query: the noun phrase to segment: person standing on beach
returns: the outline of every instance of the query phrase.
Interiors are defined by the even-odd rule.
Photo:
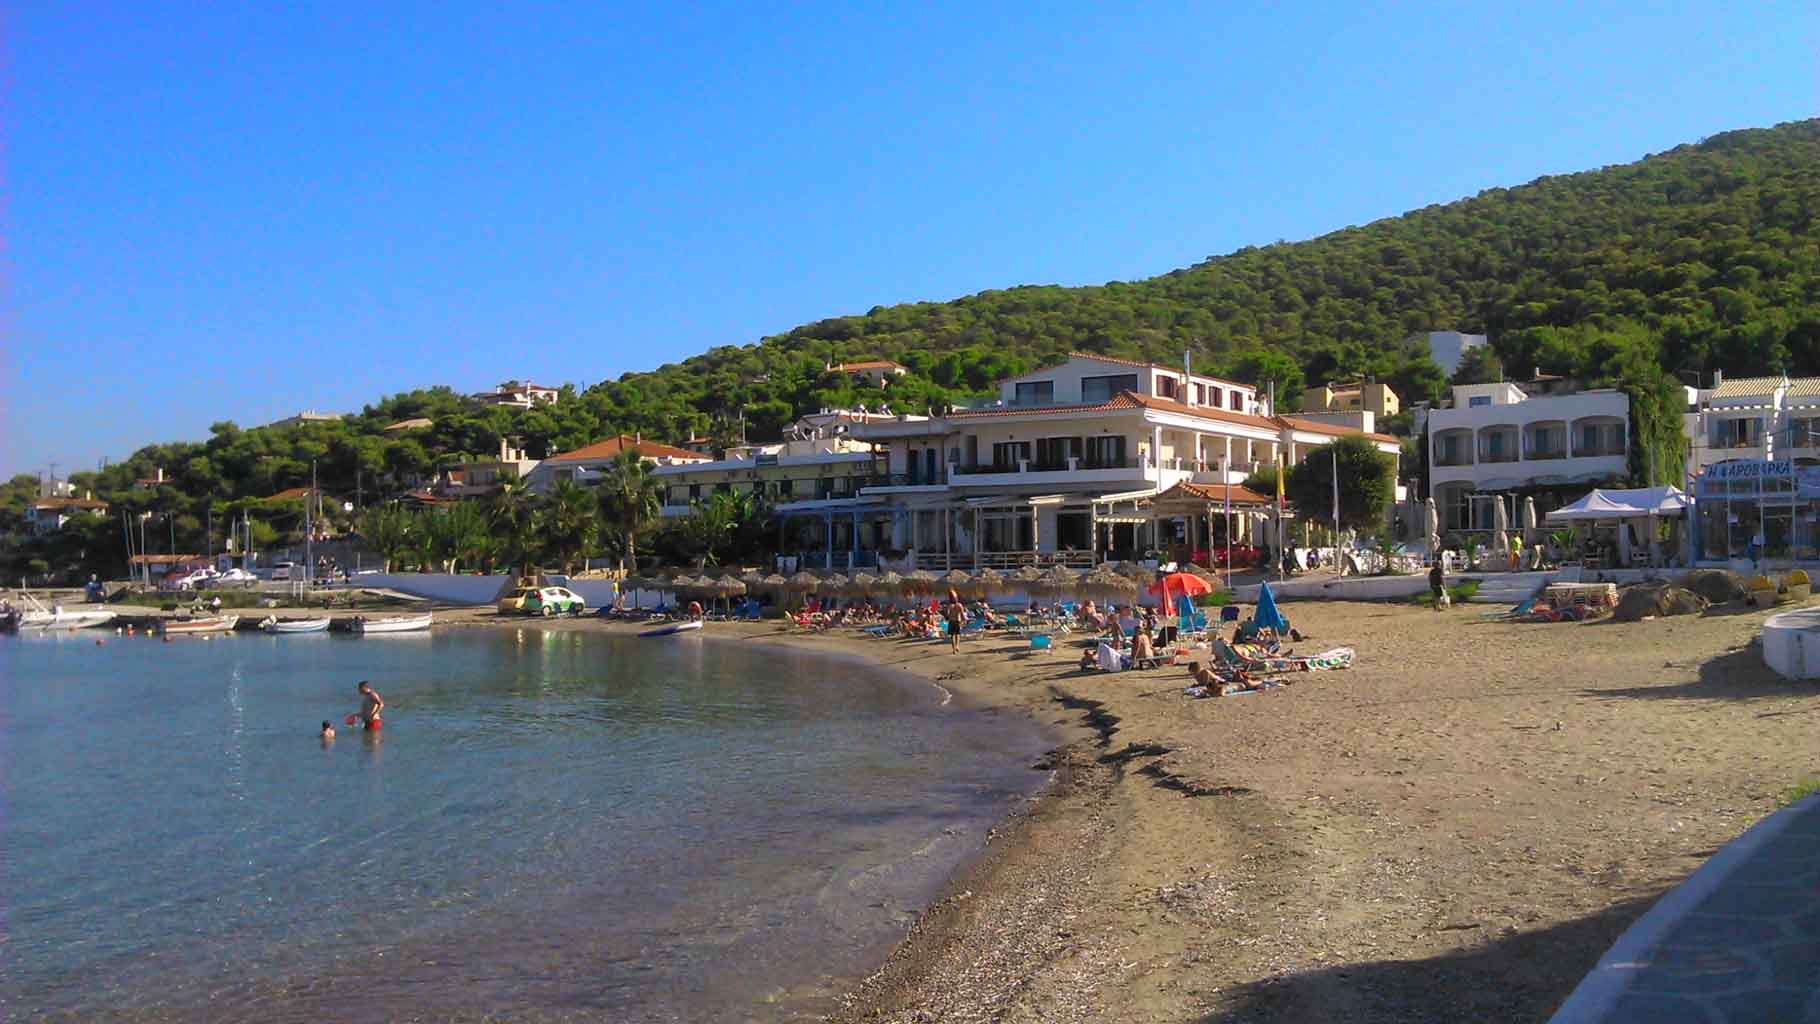
[[[1437,612],[1442,610],[1446,584],[1443,566],[1441,561],[1437,559],[1433,564],[1429,573],[1429,586],[1434,599],[1433,606]]]
[[[959,645],[961,629],[965,616],[965,610],[957,595],[951,592],[950,599],[945,611],[949,637],[951,644],[951,650],[955,653],[959,653]]]

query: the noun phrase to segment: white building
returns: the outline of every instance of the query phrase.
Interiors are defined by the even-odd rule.
[[[1698,557],[1711,563],[1745,558],[1754,543],[1760,556],[1775,563],[1791,560],[1811,563],[1820,559],[1820,378],[1757,377],[1727,380],[1716,374],[1713,388],[1691,391],[1690,409],[1684,420],[1688,447],[1688,477],[1697,502],[1698,527],[1695,538]]]
[[[1559,488],[1574,489],[1573,498],[1591,486],[1622,478],[1628,474],[1629,404],[1627,395],[1609,388],[1533,397],[1513,382],[1454,386],[1452,406],[1428,411],[1429,484],[1443,531],[1492,529],[1491,495],[1509,491]],[[1538,499],[1539,516],[1562,503],[1545,494]]]
[[[1180,370],[1075,353],[1067,362],[1004,381],[998,406],[913,419],[907,417],[855,426],[854,435],[884,448],[882,481],[862,494],[889,502],[892,527],[890,546],[920,568],[1020,565],[1036,556],[1055,556],[1070,564],[1087,565],[1103,557],[1130,558],[1147,549],[1176,544],[1192,548],[1204,540],[1194,523],[1176,537],[1160,532],[1145,503],[1180,483],[1217,486],[1239,483],[1259,467],[1296,463],[1308,452],[1344,435],[1363,434],[1393,458],[1401,450],[1397,438],[1303,418],[1262,416],[1254,388],[1215,378],[1183,375]]]
[[[73,518],[86,515],[106,515],[108,504],[89,496],[80,498],[69,496],[47,496],[38,499],[25,509],[25,519],[34,534],[40,534],[60,529]]]
[[[1457,331],[1429,331],[1427,339],[1431,357],[1451,379],[1468,350],[1485,346],[1489,343],[1486,335],[1465,334]]]

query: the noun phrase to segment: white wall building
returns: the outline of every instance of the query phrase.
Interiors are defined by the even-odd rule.
[[[1465,334],[1457,331],[1429,331],[1427,338],[1431,357],[1450,379],[1458,368],[1466,352],[1471,349],[1485,346],[1489,343],[1486,335]]]
[[[1427,418],[1430,493],[1436,503],[1443,531],[1491,529],[1491,502],[1475,497],[1521,489],[1591,486],[1628,475],[1629,401],[1623,392],[1605,389],[1532,397],[1512,382],[1454,386],[1452,407],[1429,410]],[[1537,513],[1544,514],[1553,506],[1539,500]]]
[[[884,481],[863,491],[865,496],[887,499],[892,509],[892,548],[909,553],[909,562],[924,568],[1012,565],[1050,554],[1083,566],[1109,554],[1127,558],[1163,542],[1141,504],[1178,484],[1235,485],[1260,467],[1294,463],[1337,437],[1362,433],[1393,458],[1401,451],[1397,438],[1303,418],[1260,416],[1254,388],[1151,365],[1075,354],[1067,362],[1005,381],[996,407],[953,411],[927,418],[875,422],[854,428],[855,436],[884,448]],[[1190,399],[1185,402],[1155,394],[1164,391]]]

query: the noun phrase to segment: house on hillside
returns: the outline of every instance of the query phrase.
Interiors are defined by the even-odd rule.
[[[542,404],[554,404],[560,400],[560,389],[536,384],[527,380],[509,380],[500,383],[491,391],[472,394],[473,399],[487,405],[526,409]]]
[[[413,417],[394,422],[382,428],[383,433],[395,435],[417,430],[431,428],[434,424],[433,419],[422,417]]]
[[[657,467],[681,464],[694,464],[710,461],[709,455],[653,441],[643,440],[641,435],[619,435],[570,451],[561,453],[542,460],[525,477],[528,487],[535,493],[546,493],[559,481],[567,480],[586,485],[597,483],[607,464],[625,450],[635,451],[644,462]]]
[[[1462,334],[1456,330],[1430,331],[1426,336],[1431,359],[1440,366],[1446,376],[1451,378],[1458,368],[1468,350],[1483,347],[1489,344],[1487,335]]]
[[[439,469],[428,491],[439,498],[460,499],[483,496],[498,491],[504,483],[526,479],[539,464],[539,460],[528,458],[524,450],[515,446],[510,439],[502,438],[496,458],[448,464]]]
[[[891,360],[878,359],[836,364],[825,364],[825,373],[831,375],[843,375],[859,380],[864,380],[875,386],[884,387],[888,386],[889,382],[908,373],[908,367]]]
[[[303,410],[293,415],[262,425],[266,428],[276,429],[301,426],[310,423],[339,421],[344,418],[342,414],[322,414],[312,408]]]
[[[60,529],[75,517],[86,515],[105,515],[109,507],[106,502],[95,499],[91,495],[83,497],[57,496],[41,497],[25,509],[25,519],[34,534],[41,534]]]
[[[1305,413],[1337,413],[1369,411],[1379,420],[1399,415],[1400,399],[1386,384],[1366,381],[1334,384],[1304,389],[1301,407]]]

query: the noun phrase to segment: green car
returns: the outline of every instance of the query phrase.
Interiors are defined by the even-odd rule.
[[[550,617],[560,614],[579,616],[585,613],[585,602],[580,596],[563,586],[520,587],[499,601],[498,610],[501,614],[523,614]]]

